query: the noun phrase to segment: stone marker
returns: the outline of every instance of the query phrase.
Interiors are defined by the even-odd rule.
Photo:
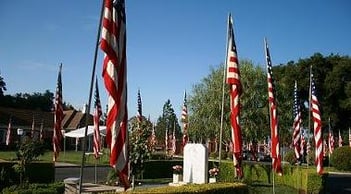
[[[202,184],[207,183],[208,179],[208,153],[207,148],[205,145],[201,144],[196,144],[189,143],[184,147],[184,151],[183,172],[183,182],[186,183],[191,183]]]

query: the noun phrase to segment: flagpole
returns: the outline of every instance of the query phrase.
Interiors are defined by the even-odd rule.
[[[89,117],[90,111],[90,107],[92,96],[93,87],[95,74],[96,65],[98,50],[100,36],[101,30],[101,26],[104,9],[104,2],[106,1],[102,1],[102,3],[100,17],[98,28],[98,31],[96,41],[94,57],[91,78],[90,86],[88,103],[86,108],[85,115],[85,134],[83,139],[82,150],[82,158],[80,172],[79,190],[79,194],[81,194],[82,190],[83,174],[83,172],[85,160],[86,143],[88,127]]]
[[[221,159],[222,143],[223,129],[224,111],[224,100],[225,86],[226,68],[227,61],[228,55],[228,36],[229,38],[228,31],[228,26],[230,14],[228,14],[227,24],[226,39],[226,49],[225,64],[223,66],[223,73],[222,90],[222,96],[221,113],[220,128],[219,151],[219,160],[218,158],[219,165],[219,167],[221,163]]]

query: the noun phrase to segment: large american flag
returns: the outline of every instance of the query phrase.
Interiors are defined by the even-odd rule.
[[[311,97],[310,101],[311,107],[312,117],[314,125],[314,130],[315,150],[315,161],[317,168],[317,173],[322,175],[323,171],[323,148],[322,129],[322,125],[321,116],[319,108],[319,102],[317,98],[316,91],[315,83],[312,71],[310,76],[311,82]]]
[[[10,117],[9,121],[6,135],[6,145],[8,146],[11,142],[11,124],[12,122]]]
[[[96,77],[95,86],[95,92],[94,96],[95,100],[94,105],[94,126],[93,143],[93,147],[94,155],[96,159],[99,158],[99,154],[101,150],[101,140],[99,126],[100,128],[100,118],[102,114],[102,111],[100,99],[98,85],[98,80]]]
[[[187,103],[186,90],[184,93],[184,98],[182,110],[181,116],[181,120],[183,124],[183,138],[182,143],[184,147],[187,143],[189,139],[188,134],[188,114]]]
[[[272,166],[274,171],[280,175],[282,175],[281,159],[280,152],[279,138],[278,129],[278,124],[277,109],[275,97],[275,89],[274,80],[272,74],[272,64],[269,50],[268,45],[266,39],[265,40],[265,51],[266,55],[267,71],[268,93],[269,108],[270,118],[271,135],[272,141],[271,156],[272,154]]]
[[[239,64],[237,54],[237,50],[235,42],[234,32],[233,25],[233,21],[231,15],[228,15],[228,34],[226,66],[227,67],[226,82],[230,88],[230,105],[231,111],[230,116],[231,126],[231,130],[233,146],[233,162],[236,169],[236,174],[238,178],[243,178],[242,163],[242,137],[240,123],[239,125],[240,107],[239,96],[241,95],[242,89],[240,78]]]
[[[117,170],[120,179],[126,191],[130,186],[128,178],[129,174],[128,165],[129,158],[128,153],[128,146],[127,121],[128,117],[127,112],[127,72],[126,49],[126,23],[125,4],[124,0],[105,0],[102,31],[101,48],[105,54],[103,64],[103,76],[106,89],[108,93],[108,107],[106,127],[107,131],[106,137],[108,145],[110,146],[110,165]]]
[[[61,133],[62,127],[62,121],[64,116],[63,112],[62,99],[62,77],[61,79],[62,71],[62,64],[60,64],[59,69],[55,98],[54,105],[55,110],[54,111],[54,128],[52,142],[53,140],[53,159],[54,163],[56,161],[58,156],[59,156],[61,140],[62,138],[62,131]]]
[[[300,139],[301,117],[301,113],[298,99],[297,86],[297,81],[295,81],[294,92],[294,100],[293,109],[294,113],[293,130],[293,143],[295,155],[298,161],[300,158],[300,154],[301,150],[300,143]]]

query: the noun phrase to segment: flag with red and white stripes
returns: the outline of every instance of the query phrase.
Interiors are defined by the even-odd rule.
[[[313,77],[313,73],[311,72],[310,78],[311,80],[311,84],[310,88],[311,92],[311,98],[310,100],[313,123],[314,130],[315,150],[315,161],[317,168],[317,173],[321,175],[323,172],[323,148],[322,129],[322,125],[321,116],[319,108],[319,102],[317,96],[315,82]]]
[[[293,111],[294,116],[293,127],[293,143],[295,155],[296,159],[298,160],[300,159],[301,149],[300,144],[300,140],[301,134],[300,136],[301,120],[301,113],[298,99],[297,86],[297,81],[295,81],[294,90],[294,98]]]
[[[62,64],[60,64],[57,82],[56,92],[55,96],[54,109],[55,107],[54,114],[54,128],[52,140],[53,148],[53,160],[55,163],[59,155],[60,149],[61,151],[60,145],[61,147],[62,131],[61,133],[62,127],[62,121],[64,116],[63,112],[63,108],[62,101],[63,103],[62,96],[62,77],[61,79],[62,73]]]
[[[351,148],[351,129],[349,127],[349,145]]]
[[[7,146],[10,145],[11,141],[11,128],[12,122],[10,117],[9,121],[6,135],[6,144]]]
[[[241,128],[239,123],[240,109],[240,103],[239,98],[242,91],[242,87],[240,79],[239,62],[237,54],[237,50],[235,42],[233,22],[231,15],[228,15],[228,34],[227,47],[226,66],[227,70],[226,73],[226,82],[230,88],[230,107],[231,111],[230,115],[231,127],[231,131],[233,146],[233,162],[236,170],[236,174],[238,178],[243,178],[242,161],[242,139]]]
[[[98,80],[96,77],[95,86],[95,92],[94,96],[95,100],[94,105],[94,117],[93,115],[94,124],[93,143],[93,149],[95,158],[98,159],[100,155],[99,154],[101,150],[101,143],[100,128],[99,130],[100,124],[100,118],[102,114],[102,111],[100,99],[98,87]]]
[[[344,146],[341,144],[343,144],[343,140],[339,129],[338,134],[338,146],[340,147]]]
[[[305,139],[305,132],[302,128],[301,130],[300,145],[300,153],[301,157],[303,157],[305,153],[306,140]]]
[[[125,2],[124,0],[105,0],[104,7],[104,13],[102,31],[101,48],[105,54],[103,64],[103,76],[105,85],[108,95],[108,107],[106,127],[107,131],[106,138],[107,142],[110,147],[110,165],[117,170],[120,179],[126,191],[130,186],[128,178],[129,174],[128,165],[129,156],[128,155],[128,140],[127,121],[128,117],[127,112],[127,72],[126,49],[126,25]]]
[[[329,125],[328,123],[329,127],[328,140],[328,149],[330,154],[332,154],[334,150],[334,146],[335,142],[334,139],[333,130],[331,128],[330,121],[330,117],[329,119]]]
[[[31,138],[34,139],[35,131],[35,122],[34,115],[32,121],[31,134]]]
[[[270,116],[271,137],[272,139],[272,149],[271,153],[272,157],[272,165],[273,169],[278,175],[282,175],[281,159],[280,152],[279,138],[278,129],[278,119],[276,102],[275,95],[275,87],[274,80],[272,74],[272,64],[269,50],[268,45],[266,39],[265,40],[265,51],[266,57],[267,71],[268,93],[269,110]]]
[[[184,147],[187,143],[189,139],[188,134],[188,113],[187,104],[186,91],[184,91],[184,98],[183,105],[182,109],[181,120],[183,124],[183,139],[182,143]]]
[[[172,154],[175,155],[176,151],[176,142],[175,129],[173,129],[172,142]]]
[[[41,142],[43,139],[43,132],[44,124],[43,119],[40,126],[40,131],[39,138]]]

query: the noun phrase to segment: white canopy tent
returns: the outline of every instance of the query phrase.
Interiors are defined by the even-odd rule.
[[[86,127],[82,127],[75,130],[73,130],[64,134],[63,134],[65,139],[66,137],[75,138],[76,138],[75,145],[76,149],[74,150],[78,151],[78,147],[79,141],[80,138],[84,138],[85,134],[85,131]],[[91,140],[90,136],[92,136],[94,132],[94,126],[89,124],[87,133],[88,141],[88,150],[91,149]],[[106,136],[106,126],[99,126],[100,135],[102,136]],[[66,147],[66,140],[64,140],[64,151]]]
[[[64,134],[66,138],[67,137],[78,138],[83,138],[85,134],[85,131],[86,127],[82,127]],[[89,125],[88,127],[87,136],[89,136],[93,135],[94,131],[94,127],[93,125]],[[99,126],[99,130],[101,135],[105,135],[106,133],[106,126]]]

